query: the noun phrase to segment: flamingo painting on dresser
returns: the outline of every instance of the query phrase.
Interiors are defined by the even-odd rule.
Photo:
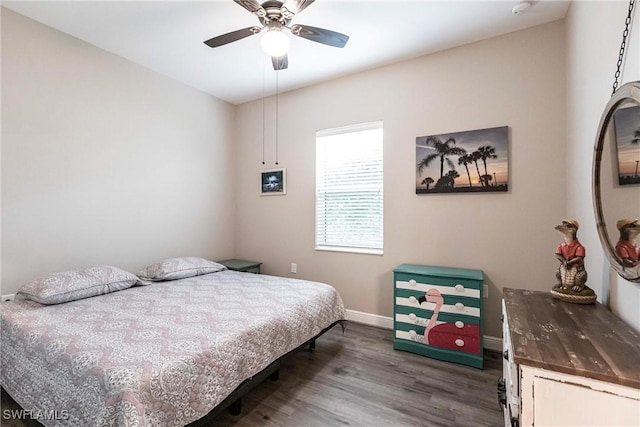
[[[438,323],[438,316],[444,304],[444,298],[439,290],[431,288],[427,291],[424,296],[419,297],[417,301],[421,305],[426,302],[436,304],[433,313],[425,326],[424,339],[424,343],[429,345],[438,347],[464,351],[472,353],[480,353],[480,329],[479,325],[473,324],[469,324],[459,320],[454,323],[444,322]]]
[[[444,303],[444,299],[441,294],[437,289],[429,289],[424,295],[418,299],[418,303],[421,304],[425,302],[435,303],[436,305],[432,315],[427,324],[425,328],[424,336],[424,340],[425,344],[429,344],[429,333],[436,325],[438,316],[441,308]]]

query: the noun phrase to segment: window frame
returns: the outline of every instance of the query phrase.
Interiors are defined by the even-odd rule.
[[[315,155],[315,191],[314,200],[315,204],[314,215],[315,222],[314,249],[318,251],[322,251],[376,255],[384,255],[384,165],[384,126],[383,121],[374,121],[320,130],[316,132]],[[380,152],[380,166],[382,170],[382,174],[378,190],[380,195],[380,247],[371,247],[359,246],[346,243],[341,245],[329,244],[319,242],[319,223],[318,208],[319,203],[318,168],[318,139],[325,137],[344,134],[368,131],[378,129],[381,131]]]

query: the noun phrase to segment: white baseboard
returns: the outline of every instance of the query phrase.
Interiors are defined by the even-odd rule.
[[[347,309],[347,316],[349,321],[391,330],[393,329],[393,318],[389,317],[352,310]],[[487,336],[485,335],[483,340],[485,349],[502,352],[502,339],[497,337]]]
[[[501,338],[484,335],[483,340],[484,348],[494,351],[501,352],[503,351],[503,345],[502,340]]]
[[[390,317],[382,316],[363,312],[352,310],[347,309],[347,317],[349,321],[352,321],[357,323],[361,323],[366,325],[380,327],[386,329],[393,330],[393,319]]]

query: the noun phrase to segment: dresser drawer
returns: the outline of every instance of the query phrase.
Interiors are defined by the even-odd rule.
[[[447,324],[437,325],[429,331],[428,337],[429,345],[458,351],[462,351],[475,354],[480,354],[481,343],[480,330],[478,325],[467,325],[459,330],[454,324],[446,323]]]
[[[444,322],[438,322],[427,334],[426,327],[426,322],[417,322],[411,323],[411,318],[408,318],[398,323],[397,322],[395,338],[414,342],[425,347],[437,347],[477,354],[480,353],[481,344],[480,325],[476,324],[465,323],[461,321],[457,321],[452,323]],[[428,335],[425,340],[425,333]]]
[[[434,311],[410,306],[399,305],[395,307],[395,321],[410,324],[417,324],[422,326],[426,326],[427,322],[433,317]],[[466,315],[458,313],[448,313],[441,310],[438,315],[437,320],[438,323],[452,323],[464,326],[468,324],[480,325],[480,316]]]
[[[425,291],[431,288],[436,288],[443,292],[449,293],[453,295],[461,295],[479,298],[481,289],[482,281],[463,278],[456,278],[442,277],[426,276],[408,273],[396,273],[395,278],[396,288]]]
[[[481,303],[480,299],[450,296],[445,294],[443,297],[444,303],[440,308],[440,313],[444,313],[468,316],[480,317],[480,313]],[[402,290],[396,290],[395,305],[399,307],[408,307],[417,310],[426,310],[432,312],[436,309],[436,304],[428,301],[420,302],[421,298],[425,297],[425,292],[418,292]]]

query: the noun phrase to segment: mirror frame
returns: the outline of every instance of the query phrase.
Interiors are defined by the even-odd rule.
[[[640,106],[640,81],[633,81],[625,84],[618,89],[606,105],[599,124],[594,149],[594,153],[592,171],[592,195],[597,229],[601,244],[610,264],[621,277],[629,281],[640,283],[640,268],[636,267],[631,269],[623,265],[622,261],[618,258],[607,232],[602,203],[602,189],[600,184],[602,155],[605,143],[608,127],[612,120],[614,114],[621,105],[630,102],[634,103]]]

